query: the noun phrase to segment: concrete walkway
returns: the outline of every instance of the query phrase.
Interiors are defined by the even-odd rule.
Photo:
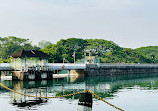
[[[12,80],[12,76],[1,76],[1,80]]]
[[[60,78],[69,77],[72,76],[70,77],[74,76],[78,76],[75,74],[53,74],[53,78]],[[1,76],[1,80],[12,80],[12,76]]]
[[[75,74],[53,74],[53,78],[62,78],[72,76],[70,77],[74,76],[78,76]]]

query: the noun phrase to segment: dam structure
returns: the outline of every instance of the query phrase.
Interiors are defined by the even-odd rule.
[[[11,63],[0,63],[0,72],[3,71],[23,72],[27,72],[32,70],[33,71],[40,71],[51,72],[50,75],[53,76],[53,72],[57,70],[59,71],[64,70],[74,70],[78,71],[83,72],[85,76],[95,76],[118,75],[136,74],[141,74],[154,73],[158,73],[158,64],[110,64],[106,63],[102,64],[86,64],[62,63],[46,63],[44,67],[36,66],[35,68],[35,66],[29,69],[29,67],[28,67],[24,70],[23,68],[18,70],[16,70],[13,68]]]
[[[141,74],[154,73],[158,73],[158,64],[113,64],[105,63],[103,64],[86,64],[85,75],[88,76],[97,76],[112,75],[120,75],[135,74]]]
[[[68,73],[72,72],[79,75],[90,76],[98,76],[117,75],[138,74],[143,74],[158,73],[158,64],[125,64],[127,63],[121,64],[99,63],[95,63],[95,61],[99,61],[93,57],[87,57],[83,63],[48,63],[48,58],[49,60],[50,56],[46,54],[41,51],[32,50],[28,51],[22,50],[12,55],[13,59],[12,58],[11,63],[0,63],[0,78],[1,76],[2,71],[11,71],[12,73],[12,80],[49,80],[53,79],[53,74],[55,74],[60,71],[65,70],[69,70]]]

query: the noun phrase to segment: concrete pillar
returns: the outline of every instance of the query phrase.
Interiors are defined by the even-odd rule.
[[[67,81],[69,84],[70,76],[70,70],[68,70],[68,74]]]
[[[55,70],[51,70],[50,68],[52,79],[52,81],[54,76],[52,75],[55,74]]]
[[[70,77],[70,70],[68,70],[68,77]]]

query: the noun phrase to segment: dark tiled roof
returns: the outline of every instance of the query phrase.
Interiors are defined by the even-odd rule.
[[[16,58],[20,57],[18,58],[27,57],[32,57],[45,58],[49,58],[50,56],[45,53],[41,51],[33,50],[25,51],[27,50],[22,50],[20,51],[19,51],[13,54],[12,57]]]

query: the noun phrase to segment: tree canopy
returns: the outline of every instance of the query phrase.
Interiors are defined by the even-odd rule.
[[[62,62],[63,60],[64,57],[68,62],[74,62],[74,60],[73,55],[75,51],[76,59],[82,59],[84,55],[84,50],[86,45],[87,47],[87,41],[83,40],[84,39],[71,38],[66,40],[63,39],[58,42],[56,43],[58,44],[51,44],[44,48],[45,49],[40,49],[44,52],[52,56],[51,60],[49,61],[54,62]]]
[[[101,39],[88,39],[72,38],[68,38],[70,39],[63,40],[63,39],[58,42],[56,43],[58,44],[53,44],[49,45],[41,50],[48,54],[52,57],[50,61],[53,62],[62,62],[64,58],[70,62],[73,62],[73,58],[74,59],[72,55],[76,52],[76,60],[79,60],[84,58],[84,54],[87,53],[88,53],[92,56],[96,56],[100,58],[102,63],[152,63],[152,61],[151,59],[146,57],[135,50],[130,48],[123,48],[116,44],[112,41],[109,41]]]
[[[151,60],[153,64],[154,63],[158,63],[158,46],[150,46],[146,47],[142,47],[135,49],[136,51],[137,52],[143,55],[147,58]]]
[[[24,39],[12,36],[7,37],[1,38],[0,39],[0,51],[1,61],[6,60],[14,53],[20,50],[29,50],[33,49],[37,50],[40,49],[36,46],[32,46],[30,41],[28,40],[30,39]]]
[[[38,43],[38,47],[42,49],[49,45],[50,43],[51,45],[51,42],[44,40],[43,40]]]
[[[8,36],[10,37],[6,37],[0,38],[0,55],[1,57],[0,62],[7,62],[11,59],[8,58],[14,53],[20,50],[40,50],[46,53],[51,56],[49,62],[61,63],[64,59],[67,62],[73,63],[74,61],[74,53],[75,55],[75,60],[77,61],[81,61],[79,60],[84,59],[86,53],[87,53],[92,56],[96,56],[99,57],[102,63],[158,63],[158,46],[152,46],[137,48],[138,49],[125,48],[121,47],[112,41],[108,41],[103,39],[86,39],[76,38],[62,39],[55,44],[50,43],[52,42],[46,41],[44,40],[39,42],[38,47],[33,45],[29,39],[25,39],[12,36]]]

